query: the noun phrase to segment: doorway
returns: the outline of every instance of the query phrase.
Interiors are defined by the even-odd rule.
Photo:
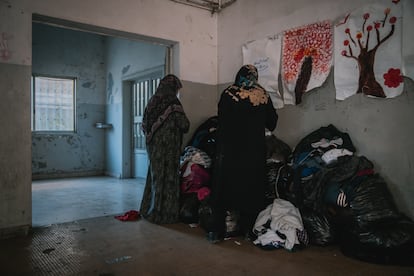
[[[156,67],[148,71],[139,73],[132,86],[131,129],[132,136],[131,163],[132,164],[131,169],[132,177],[146,178],[148,167],[148,158],[146,149],[145,136],[142,130],[142,122],[145,109],[150,99],[154,94],[159,84],[161,79],[164,75],[164,67]]]
[[[172,44],[144,40],[138,35],[114,31],[57,19],[33,15],[33,24],[37,26],[33,28],[33,73],[40,73],[59,77],[64,73],[76,79],[75,119],[76,123],[75,131],[63,133],[32,133],[32,177],[36,180],[54,180],[67,178],[104,176],[116,179],[137,177],[145,179],[148,162],[143,154],[144,150],[138,147],[142,142],[134,141],[131,116],[133,89],[139,82],[148,81],[152,86],[157,85],[156,79],[164,75],[170,66],[169,60]],[[130,84],[129,97],[124,98],[122,85],[126,79]],[[62,182],[48,183],[48,188],[54,185],[61,193],[64,189]],[[71,212],[73,204],[63,202],[60,210]],[[32,191],[32,215],[36,210],[36,198]],[[98,121],[111,126],[110,128],[96,128]],[[138,132],[139,121],[137,121],[135,135],[138,139],[143,134]],[[118,204],[124,206],[125,197],[118,197]],[[137,93],[137,104],[142,102]],[[35,188],[45,190],[43,185]],[[136,197],[139,203],[138,193],[133,193]],[[154,89],[150,88],[148,92],[153,93]],[[87,186],[81,181],[79,185]],[[89,213],[88,209],[82,212]],[[126,136],[129,140],[125,143]]]

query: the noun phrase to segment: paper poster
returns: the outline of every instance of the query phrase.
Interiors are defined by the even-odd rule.
[[[328,76],[332,65],[333,49],[333,38],[332,25],[330,21],[326,20],[290,30],[284,32],[282,46],[282,76],[284,92],[284,104],[300,104],[303,96],[307,91],[320,86],[324,83]]]
[[[282,97],[278,87],[278,80],[280,61],[281,42],[279,37],[272,37],[247,43],[242,47],[243,57],[243,64],[253,64],[258,70],[259,80],[259,84],[263,86],[269,94],[273,102],[274,108],[282,108],[284,105]]]
[[[347,15],[336,24],[334,29],[335,37],[335,51],[334,55],[335,59],[334,81],[336,90],[336,99],[343,100],[357,93],[362,93],[369,97],[384,98],[392,98],[402,94],[403,88],[401,42],[401,6],[399,1],[389,1],[389,5],[374,4],[358,9]]]

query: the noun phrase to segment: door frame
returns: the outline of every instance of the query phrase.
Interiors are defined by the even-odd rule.
[[[122,178],[132,178],[133,176],[134,163],[133,159],[134,147],[132,138],[133,134],[131,129],[133,112],[132,107],[132,87],[134,83],[144,80],[153,76],[158,75],[165,76],[169,70],[171,62],[167,62],[170,60],[169,56],[171,51],[170,47],[167,47],[166,60],[166,64],[153,67],[128,75],[123,78],[122,85],[122,154]]]

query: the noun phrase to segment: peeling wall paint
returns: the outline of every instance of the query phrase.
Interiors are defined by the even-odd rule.
[[[79,175],[83,173],[103,174],[105,163],[104,143],[105,139],[105,132],[95,128],[94,123],[104,121],[105,115],[105,64],[104,60],[105,46],[103,42],[105,38],[97,35],[48,26],[41,24],[33,24],[33,73],[55,76],[77,77],[76,105],[77,109],[76,132],[65,134],[50,134],[32,133],[32,173],[35,178],[41,178],[50,175],[56,176],[60,174],[66,176],[72,174]]]
[[[108,104],[112,104],[114,102],[114,98],[113,93],[114,83],[113,76],[111,72],[108,73],[107,84],[107,102]]]

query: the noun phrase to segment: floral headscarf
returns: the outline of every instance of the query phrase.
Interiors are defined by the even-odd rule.
[[[151,98],[146,106],[143,118],[142,129],[146,136],[146,143],[148,144],[156,131],[163,123],[171,113],[178,112],[185,113],[180,102],[177,97],[177,92],[182,86],[181,81],[174,75],[171,74],[167,75],[161,80],[156,92]]]
[[[268,95],[264,88],[258,84],[258,72],[256,67],[252,65],[245,65],[240,68],[237,74],[234,84],[228,87],[224,92],[230,96],[234,100],[238,102],[245,99],[250,101],[253,106],[257,106],[261,104],[267,104],[268,100]]]

